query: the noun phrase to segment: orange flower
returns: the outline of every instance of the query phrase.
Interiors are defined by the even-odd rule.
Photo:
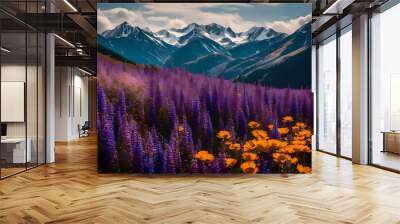
[[[278,128],[278,132],[282,135],[284,135],[288,134],[289,130],[288,128]]]
[[[206,162],[210,162],[214,161],[215,158],[213,154],[208,154],[208,156],[206,158]]]
[[[205,150],[201,150],[196,153],[195,158],[205,162],[210,162],[214,161],[215,158],[213,154],[211,154],[207,151]]]
[[[285,147],[280,148],[277,152],[279,152],[289,154],[295,153],[296,151],[295,147],[292,145],[288,145]]]
[[[292,143],[294,145],[306,145],[306,142],[302,140],[293,140]]]
[[[312,136],[312,134],[310,130],[304,130],[300,131],[298,135],[300,136],[304,136],[304,137],[308,138]]]
[[[291,157],[289,155],[282,153],[273,153],[273,160],[278,163],[282,164],[286,163],[286,162],[291,160]]]
[[[243,163],[242,162],[241,166],[240,166],[243,172],[249,174],[254,174],[258,172],[258,168],[255,162],[253,161],[247,161]]]
[[[284,123],[293,122],[294,120],[292,116],[284,116],[282,119],[282,120]]]
[[[239,151],[240,149],[240,144],[238,143],[234,143],[229,145],[229,149],[235,151]]]
[[[229,146],[230,145],[232,144],[232,141],[228,141],[230,140],[226,141],[225,140],[225,144]]]
[[[305,145],[300,145],[302,146],[298,146],[297,150],[300,152],[311,152],[311,148],[310,147]]]
[[[230,168],[236,165],[237,161],[236,159],[230,158],[225,158],[225,164],[227,168]]]
[[[184,130],[184,126],[183,125],[179,125],[178,127],[178,131],[181,132],[185,131]]]
[[[266,152],[267,151],[270,149],[270,145],[268,144],[268,140],[252,140],[252,142],[255,146],[255,149]]]
[[[256,128],[260,127],[260,124],[259,123],[254,121],[250,121],[248,124],[249,127],[253,129]]]
[[[243,148],[245,152],[248,152],[253,150],[257,147],[256,146],[252,141],[248,141],[244,144]]]
[[[231,135],[229,131],[225,130],[222,130],[217,133],[217,138],[224,140],[227,140],[231,138]]]
[[[301,129],[305,128],[306,126],[307,125],[303,122],[297,122],[296,125],[298,127]]]
[[[301,164],[297,164],[297,169],[299,173],[310,173],[311,171],[311,167],[305,166],[304,166]]]
[[[268,135],[266,131],[257,129],[258,130],[255,130],[251,131],[251,133],[255,138],[260,139],[268,139]]]
[[[253,161],[258,159],[258,158],[257,154],[253,153],[243,153],[242,156],[243,159],[247,161]]]
[[[290,161],[291,163],[292,164],[297,164],[298,162],[298,158],[297,157],[293,157],[293,159],[292,157]]]
[[[283,142],[279,140],[275,139],[272,139],[268,140],[268,143],[270,147],[275,148],[281,148],[287,146],[288,144],[287,142]]]
[[[293,138],[293,140],[298,141],[296,140],[301,141],[305,140],[305,136],[297,136]]]
[[[269,130],[272,130],[274,126],[273,124],[268,124],[268,126],[267,126]]]
[[[292,132],[296,133],[301,129],[297,126],[293,126],[292,128]]]

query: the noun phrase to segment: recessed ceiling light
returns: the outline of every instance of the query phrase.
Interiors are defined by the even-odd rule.
[[[68,5],[73,11],[78,12],[78,11],[68,0],[64,0],[64,3]]]
[[[94,75],[93,74],[89,72],[78,67],[78,71],[79,70],[84,73],[90,76]]]
[[[2,52],[3,51],[7,53],[10,53],[12,51],[6,48],[2,47],[0,48]]]
[[[74,46],[73,44],[62,37],[56,34],[53,35],[63,42],[73,48],[75,48],[75,44]]]

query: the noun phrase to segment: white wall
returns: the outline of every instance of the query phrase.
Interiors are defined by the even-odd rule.
[[[79,138],[78,125],[83,125],[85,121],[88,121],[88,78],[84,76],[84,74],[75,68],[69,67],[56,67],[56,80],[55,87],[56,85],[55,98],[55,141],[68,141]]]

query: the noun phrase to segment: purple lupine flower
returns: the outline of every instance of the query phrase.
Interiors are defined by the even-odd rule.
[[[190,168],[191,166],[190,172],[194,174],[197,173],[199,173],[198,163],[197,159],[193,158],[191,161],[191,165]]]
[[[158,111],[157,112],[156,104],[154,98],[151,97],[147,100],[149,101],[148,103],[149,107],[148,112],[148,120],[147,122],[149,126],[153,126],[157,124],[158,123],[158,119],[157,115]]]
[[[172,148],[170,144],[165,143],[164,145],[166,153],[167,153],[167,173],[171,173],[175,174],[176,172],[175,155],[174,149]]]
[[[211,169],[212,173],[219,173],[221,172],[220,163],[219,157],[217,157],[211,164]]]
[[[203,112],[202,127],[202,141],[203,147],[210,148],[211,148],[212,144],[213,133],[213,129],[210,116],[207,110]]]
[[[176,128],[177,118],[176,110],[175,105],[173,102],[169,102],[168,105],[168,129],[171,131]]]
[[[240,111],[239,116],[237,119],[238,121],[238,133],[240,137],[244,137],[247,133],[247,123],[248,123],[244,112],[242,111]]]
[[[175,167],[176,172],[178,173],[182,171],[182,164],[180,151],[179,146],[178,134],[177,131],[174,130],[172,134],[171,133],[170,143],[169,143],[172,153],[173,151],[173,156]]]
[[[187,121],[186,117],[184,117],[183,119],[184,137],[183,135],[184,141],[184,145],[187,153],[193,154],[194,152],[194,143],[192,133],[192,131]]]
[[[228,123],[228,122],[231,118],[231,112],[230,108],[229,101],[228,97],[226,97],[225,96],[223,105],[222,110],[222,112],[223,116],[222,116],[224,124]]]
[[[242,104],[242,110],[244,114],[246,117],[247,118],[248,118],[250,114],[250,110],[249,105],[247,92],[244,89],[243,93]]]
[[[158,136],[155,127],[152,127],[151,130],[152,142],[153,140],[155,155],[155,172],[158,173],[165,173],[166,171],[166,162],[164,156],[164,152],[161,141]]]
[[[148,133],[146,140],[145,146],[144,161],[144,172],[147,173],[154,173],[154,166],[155,168],[154,159],[154,154],[155,156],[153,140],[151,134],[152,133]]]
[[[97,89],[97,112],[100,113],[107,113],[107,111],[106,98],[105,93],[103,88],[99,86]]]
[[[278,130],[279,126],[279,125],[278,121],[275,120],[273,124],[273,129],[271,131],[270,138],[273,139],[280,139],[281,137],[281,136]]]
[[[138,129],[137,125],[135,121],[132,121],[130,126],[131,130],[131,134],[132,148],[133,159],[132,164],[134,172],[140,172],[138,173],[144,172],[144,148],[142,138],[138,130]]]
[[[101,106],[103,109],[99,110],[97,119],[99,124],[98,128],[99,132],[99,167],[102,172],[117,172],[118,170],[119,164],[114,134],[112,116],[106,114],[107,110],[107,105],[104,99]]]
[[[292,116],[297,118],[298,116],[299,118],[299,111],[300,113],[298,106],[298,104],[294,96],[291,97],[290,113],[288,113]]]
[[[159,111],[163,104],[163,98],[159,83],[157,83],[159,82],[155,83],[155,86],[154,101],[157,113]]]
[[[219,129],[221,128],[220,123],[220,118],[221,118],[219,106],[220,105],[219,102],[218,92],[216,88],[213,89],[212,98],[210,112],[211,122],[212,120],[212,126],[217,129]]]
[[[228,170],[228,168],[227,168],[225,163],[226,155],[225,153],[221,153],[219,157],[218,155],[218,159],[217,157],[218,161],[220,170],[220,173],[226,173]]]
[[[200,127],[201,121],[201,117],[200,108],[201,110],[200,104],[200,100],[197,98],[195,98],[192,103],[192,117],[191,121],[192,125],[192,131],[194,136],[199,136]]]
[[[271,172],[271,168],[270,167],[271,161],[264,158],[261,158],[260,161],[260,172],[263,173],[269,173]]]
[[[122,172],[128,172],[132,170],[132,161],[133,157],[132,152],[132,145],[130,125],[129,125],[126,111],[125,100],[124,92],[122,90],[120,93],[120,102],[119,100],[118,110],[115,112],[120,116],[117,116],[117,125],[119,129],[116,131],[118,131],[117,140],[118,144],[117,145],[119,157],[120,167]]]
[[[201,171],[201,173],[209,173],[209,169],[208,164],[202,161],[198,161],[200,162],[199,164],[199,168]]]

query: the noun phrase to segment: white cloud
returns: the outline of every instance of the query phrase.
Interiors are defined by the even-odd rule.
[[[236,31],[243,31],[247,30],[253,26],[257,25],[256,23],[244,20],[237,12],[232,10],[233,8],[244,7],[252,7],[254,6],[251,4],[223,3],[203,4],[166,4],[159,3],[155,4],[146,4],[144,14],[148,19],[152,18],[154,20],[156,16],[163,15],[163,18],[166,18],[162,24],[161,19],[157,19],[157,26],[153,25],[152,29],[159,30],[159,29],[175,27],[177,25],[181,27],[187,24],[194,23],[208,24],[216,22],[221,25],[225,26],[229,26]],[[229,13],[220,12],[222,13],[203,11],[202,9],[220,6],[229,6]]]
[[[99,9],[97,13],[98,21],[98,33],[100,33],[108,29],[111,29],[120,24],[126,21],[127,22],[132,25],[139,26],[137,25],[146,26],[147,22],[144,18],[141,12],[133,11],[123,8],[112,8],[114,9],[106,10],[101,10]]]
[[[176,18],[174,19],[168,19],[168,22],[166,26],[167,27],[182,28],[186,26],[187,24],[182,20]]]
[[[100,33],[104,32],[105,31],[113,28],[114,27],[113,25],[106,16],[102,15],[98,15],[97,18],[97,32]]]
[[[266,23],[265,25],[277,31],[282,32],[289,34],[293,33],[295,31],[302,26],[311,21],[311,15],[306,15],[308,16],[301,16],[297,18],[289,20],[290,21],[275,21],[271,23]]]

